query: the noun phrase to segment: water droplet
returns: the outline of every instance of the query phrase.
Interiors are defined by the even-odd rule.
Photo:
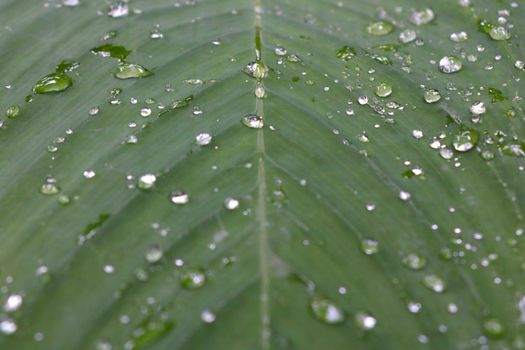
[[[383,21],[378,21],[374,22],[371,22],[367,27],[367,32],[372,35],[376,36],[380,36],[388,34],[394,30],[394,25],[389,22]]]
[[[479,101],[475,102],[470,106],[470,112],[475,115],[480,115],[486,113],[486,108],[484,103]]]
[[[143,117],[148,117],[150,116],[152,112],[151,108],[147,107],[140,109],[140,115]]]
[[[119,18],[123,17],[128,16],[129,12],[129,8],[127,3],[123,1],[116,1],[110,5],[107,11],[107,15],[113,18]]]
[[[435,15],[432,9],[428,8],[425,9],[420,11],[414,11],[411,16],[410,21],[418,26],[425,24],[427,24],[434,20],[435,16]]]
[[[208,145],[211,143],[212,139],[212,138],[211,134],[207,133],[198,133],[195,138],[197,145],[202,146]]]
[[[339,59],[346,62],[347,61],[351,60],[356,54],[356,50],[353,48],[349,46],[343,46],[342,48],[337,51],[336,56]]]
[[[367,255],[373,255],[379,252],[379,242],[375,240],[371,239],[363,239],[361,242],[360,247],[361,251]]]
[[[462,63],[460,59],[458,57],[454,56],[444,56],[439,62],[439,69],[441,72],[449,74],[457,72],[461,70],[462,68]]]
[[[83,176],[87,179],[91,179],[95,177],[96,176],[96,172],[94,170],[90,169],[83,171]]]
[[[5,114],[7,118],[14,118],[19,115],[20,109],[18,105],[13,105],[11,106],[10,106],[6,109]]]
[[[486,335],[491,338],[500,338],[504,335],[505,331],[503,324],[497,319],[495,318],[490,318],[486,320],[485,320],[483,324],[483,330]]]
[[[313,313],[316,318],[321,321],[327,324],[335,324],[342,323],[345,319],[343,311],[336,304],[331,301],[327,299],[317,298],[312,301],[310,306]]]
[[[158,262],[162,259],[163,255],[163,252],[161,248],[157,245],[150,245],[152,246],[148,247],[145,253],[145,260],[149,263],[153,264]]]
[[[133,52],[120,45],[112,44],[105,44],[91,49],[91,52],[102,57],[109,57],[118,59],[122,61],[126,59],[126,58]]]
[[[56,180],[52,177],[48,177],[42,185],[40,189],[40,193],[47,195],[53,195],[58,193],[60,189],[59,188],[56,184]]]
[[[454,136],[453,145],[455,150],[459,152],[466,152],[474,148],[478,141],[479,137],[479,133],[472,129],[466,129],[468,130],[463,130],[459,132]]]
[[[214,322],[216,318],[216,316],[211,310],[207,309],[206,309],[202,311],[200,317],[202,321],[209,324]]]
[[[444,147],[446,148],[442,148],[439,150],[440,156],[444,159],[449,160],[453,158],[454,154],[452,149]]]
[[[19,309],[23,303],[23,299],[22,295],[18,294],[12,294],[7,297],[7,298],[4,304],[4,311],[10,313],[8,312],[13,312]]]
[[[117,71],[114,74],[116,78],[120,79],[143,78],[153,75],[153,73],[142,66],[138,64],[134,63],[122,63],[117,67]]]
[[[230,197],[229,197],[225,199],[224,204],[227,210],[234,210],[238,208],[239,205],[239,201],[237,199]]]
[[[468,40],[468,35],[466,32],[462,31],[461,32],[457,32],[453,33],[450,35],[450,39],[455,42],[462,42]]]
[[[288,55],[287,54],[286,59],[287,61],[293,63],[298,63],[302,61],[300,57],[297,54],[293,53]]]
[[[413,41],[417,38],[417,34],[415,30],[411,29],[404,29],[399,35],[399,41],[402,43],[409,43]]]
[[[108,274],[112,274],[115,270],[114,266],[109,264],[105,265],[104,264],[103,271]]]
[[[88,110],[88,114],[91,116],[94,116],[98,114],[100,110],[101,109],[97,106],[93,107]]]
[[[399,196],[400,199],[404,201],[406,201],[410,199],[411,198],[411,194],[409,192],[405,191],[400,191]]]
[[[161,31],[159,26],[157,25],[151,30],[150,34],[150,38],[154,40],[164,39],[164,35]]]
[[[355,315],[355,321],[358,327],[361,329],[366,331],[371,330],[377,325],[377,321],[375,317],[372,314],[364,312],[360,312]]]
[[[37,81],[33,88],[33,92],[37,94],[44,94],[64,91],[71,86],[72,86],[73,82],[71,78],[67,74],[61,73],[56,72],[52,73]]]
[[[206,284],[207,278],[206,280],[206,276],[202,271],[198,270],[189,270],[184,272],[181,276],[181,283],[182,287],[189,289],[197,289],[202,287]]]
[[[154,186],[157,179],[155,175],[150,173],[140,176],[138,182],[138,187],[141,189],[150,189]]]
[[[256,129],[260,129],[264,127],[264,122],[263,118],[254,114],[250,114],[245,116],[242,118],[242,124],[250,128]]]
[[[413,253],[406,255],[402,260],[404,266],[412,270],[419,270],[423,269],[426,265],[427,262],[425,258],[418,254]]]
[[[443,280],[439,277],[435,275],[427,275],[423,277],[423,282],[424,286],[425,286],[436,293],[442,293],[446,290],[446,286]]]
[[[18,328],[14,320],[10,319],[5,319],[0,322],[0,330],[3,334],[8,335],[14,334],[17,330]]]
[[[72,7],[79,6],[80,4],[80,0],[63,0],[62,3],[65,6]]]
[[[441,98],[441,95],[439,91],[434,89],[426,89],[424,93],[424,100],[429,104],[438,102]]]
[[[380,83],[375,89],[375,94],[379,97],[387,97],[391,95],[393,90],[392,91],[392,87],[388,84],[383,82],[384,83]]]
[[[423,131],[415,129],[412,132],[413,137],[417,139],[421,139],[424,135]]]
[[[242,71],[249,76],[258,80],[264,79],[267,76],[268,72],[268,68],[261,62],[254,62],[256,61],[248,63],[245,67],[243,67]]]
[[[189,201],[189,196],[187,193],[180,191],[174,191],[176,192],[172,192],[170,196],[170,201],[174,204],[179,205],[183,205],[188,203]]]
[[[489,31],[489,36],[494,40],[499,41],[506,40],[510,39],[511,35],[511,34],[505,27],[501,26],[493,26]]]
[[[284,56],[288,53],[287,52],[286,48],[278,46],[279,47],[275,47],[274,51],[275,55],[280,56]]]

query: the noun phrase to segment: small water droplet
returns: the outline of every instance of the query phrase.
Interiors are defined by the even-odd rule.
[[[83,176],[87,179],[91,179],[95,177],[96,176],[96,172],[94,170],[90,169],[83,171]]]
[[[377,325],[377,321],[375,317],[371,314],[366,312],[360,312],[355,315],[355,321],[358,327],[363,330],[368,331],[373,329]]]
[[[183,205],[188,203],[189,201],[189,196],[187,193],[180,191],[174,191],[176,192],[172,192],[170,196],[170,201],[174,204],[179,205]]]
[[[9,313],[18,310],[21,306],[23,302],[23,298],[22,295],[18,294],[12,294],[7,297],[7,298],[4,304],[4,311]]]
[[[486,107],[484,103],[480,101],[475,101],[470,107],[470,112],[475,115],[480,115],[486,113]]]
[[[275,55],[280,56],[284,56],[288,53],[287,52],[286,48],[278,46],[279,47],[275,47],[274,51]]]
[[[489,36],[494,40],[499,41],[506,40],[510,39],[511,35],[511,33],[505,27],[501,26],[493,26],[489,31]]]
[[[409,192],[405,191],[400,191],[399,194],[399,198],[404,201],[408,201],[411,197],[411,194]]]
[[[383,97],[381,98],[387,97],[391,95],[393,91],[391,86],[387,83],[383,83],[385,82],[381,83],[375,88],[375,94],[379,97]]]
[[[140,176],[138,182],[138,187],[141,189],[150,189],[154,186],[157,179],[155,175],[150,173]]]
[[[479,133],[477,131],[470,129],[466,129],[468,130],[463,130],[459,132],[454,136],[453,145],[454,149],[459,152],[466,152],[474,148],[478,141],[479,137]]]
[[[227,210],[234,210],[238,208],[240,203],[239,202],[237,199],[230,197],[229,197],[225,199],[224,204]]]
[[[429,104],[438,102],[441,98],[441,95],[439,91],[435,89],[426,89],[424,93],[424,98],[425,102],[429,103]]]
[[[439,60],[439,70],[444,73],[449,74],[457,72],[461,70],[462,68],[462,63],[460,59],[458,57],[454,56],[445,56]]]
[[[5,112],[6,117],[12,119],[18,116],[20,111],[20,109],[18,105],[12,105],[7,108]]]
[[[419,270],[423,269],[426,265],[427,261],[424,257],[420,255],[415,253],[411,253],[411,254],[406,255],[402,260],[404,266],[412,270]]]
[[[341,309],[333,302],[327,299],[321,298],[316,298],[311,302],[310,306],[313,313],[316,318],[321,321],[327,324],[335,324],[342,323],[345,319],[345,317],[342,309]]]
[[[65,6],[72,7],[79,6],[80,4],[80,0],[63,0],[62,3]]]
[[[14,334],[17,331],[18,327],[14,320],[10,319],[5,319],[0,322],[0,330],[3,334],[8,335]]]
[[[417,39],[417,34],[415,30],[411,29],[404,29],[399,35],[399,41],[402,43],[409,43]]]
[[[151,245],[151,246],[147,248],[144,256],[146,261],[151,264],[159,262],[162,258],[163,256],[163,252],[161,248],[157,245]]]
[[[363,239],[361,242],[360,247],[361,251],[367,255],[373,255],[379,252],[379,242],[375,240],[371,239]]]
[[[147,107],[145,107],[140,110],[140,115],[143,117],[149,117],[152,113],[152,112],[151,108]]]
[[[128,16],[129,12],[129,8],[127,3],[123,1],[116,1],[110,5],[107,11],[107,15],[110,17],[115,18],[119,18],[123,17]]]
[[[182,287],[189,289],[197,289],[203,287],[206,283],[207,279],[205,274],[202,271],[198,270],[189,270],[184,272],[181,276],[181,283]]]
[[[428,8],[425,9],[420,11],[414,11],[411,16],[410,19],[411,22],[418,26],[425,24],[427,24],[434,20],[435,16],[435,15],[432,9]]]
[[[442,293],[446,290],[446,286],[443,280],[439,277],[435,275],[427,275],[423,277],[423,282],[424,286],[425,286],[436,293]]]
[[[466,32],[462,31],[460,32],[455,32],[450,35],[450,39],[455,42],[462,42],[468,40],[468,35]]]
[[[202,311],[200,316],[201,320],[205,323],[211,324],[212,323],[216,320],[216,316],[211,310],[207,309],[206,309]]]
[[[242,124],[250,128],[256,129],[260,129],[264,127],[264,122],[263,118],[254,114],[250,114],[245,116],[242,118]]]
[[[375,21],[377,22],[372,22],[368,24],[367,28],[367,32],[372,35],[377,36],[381,36],[386,35],[393,31],[394,29],[394,25],[389,22],[383,21]]]
[[[118,59],[123,61],[133,52],[125,48],[124,46],[113,44],[108,43],[91,49],[91,52],[102,57],[109,57]]]
[[[201,146],[205,146],[210,144],[212,141],[212,135],[208,133],[198,133],[195,138],[197,145]]]

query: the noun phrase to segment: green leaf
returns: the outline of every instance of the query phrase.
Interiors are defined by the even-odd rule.
[[[4,0],[0,6],[0,111],[0,349],[21,350],[75,349],[120,350],[226,349],[230,350],[407,349],[525,349],[525,149],[523,4],[517,1],[451,0],[424,3],[414,0],[229,0],[29,1]]]

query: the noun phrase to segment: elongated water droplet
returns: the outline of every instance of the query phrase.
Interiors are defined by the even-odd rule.
[[[367,27],[367,32],[372,35],[377,36],[381,36],[386,35],[393,31],[394,27],[394,25],[389,22],[383,21],[377,21],[375,22],[371,22]]]
[[[116,78],[120,79],[143,78],[153,75],[153,73],[144,67],[138,64],[134,63],[121,63],[117,68],[116,72],[114,74]]]
[[[59,92],[63,91],[72,86],[73,82],[71,78],[67,75],[63,73],[52,73],[37,81],[33,88],[33,92],[37,94],[43,94]]]
[[[179,205],[183,205],[188,203],[189,201],[189,196],[187,193],[180,191],[174,191],[176,192],[172,192],[170,196],[170,201],[174,204]]]
[[[114,44],[105,44],[91,49],[91,52],[95,54],[103,57],[107,57],[116,58],[123,61],[133,52],[127,49],[123,46]]]
[[[338,307],[335,303],[327,299],[321,298],[316,298],[311,302],[310,306],[313,313],[316,318],[322,322],[328,324],[338,324],[344,322],[345,318],[343,310]]]
[[[245,116],[242,118],[242,124],[250,128],[256,129],[260,129],[264,127],[264,122],[263,118],[254,114],[250,114]]]

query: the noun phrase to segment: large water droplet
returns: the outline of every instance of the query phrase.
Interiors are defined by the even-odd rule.
[[[33,88],[33,92],[37,94],[44,94],[64,91],[71,86],[72,86],[73,82],[71,78],[67,75],[63,73],[52,73],[37,81]]]
[[[268,73],[268,68],[261,62],[255,62],[255,61],[247,64],[242,70],[244,73],[255,79],[260,80],[266,77]]]
[[[116,58],[123,61],[133,52],[125,48],[124,46],[112,44],[105,44],[91,49],[92,53],[99,55],[103,57],[109,57]]]
[[[489,31],[489,36],[494,40],[499,41],[506,40],[510,39],[511,35],[511,34],[505,27],[501,26],[494,26],[496,27],[492,27]]]

